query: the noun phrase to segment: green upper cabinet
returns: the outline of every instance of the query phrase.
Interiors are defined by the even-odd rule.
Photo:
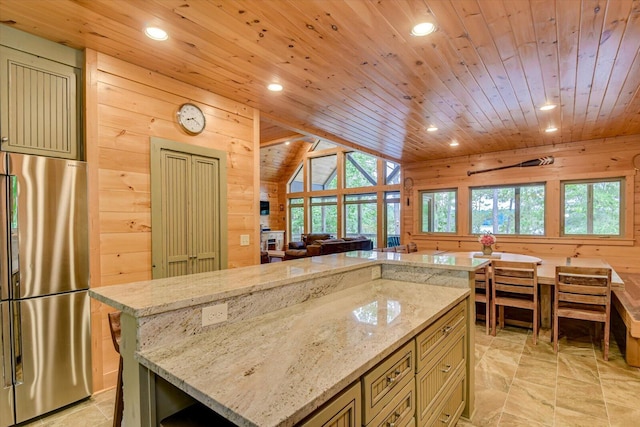
[[[81,137],[82,133],[81,118],[81,69],[75,64],[64,63],[65,55],[57,55],[58,50],[70,48],[54,44],[57,48],[48,50],[48,58],[43,58],[40,45],[52,43],[45,40],[33,40],[32,36],[13,31],[9,34],[13,37],[3,37],[3,44],[0,48],[0,131],[2,139],[1,150],[6,151],[72,159],[81,159]],[[60,56],[63,62],[56,61],[56,56]],[[3,36],[7,30],[3,28]]]

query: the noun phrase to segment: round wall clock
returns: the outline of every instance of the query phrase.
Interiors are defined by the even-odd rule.
[[[186,103],[181,105],[177,113],[177,120],[180,126],[188,133],[194,135],[200,134],[204,130],[206,123],[205,115],[199,107],[190,103]]]

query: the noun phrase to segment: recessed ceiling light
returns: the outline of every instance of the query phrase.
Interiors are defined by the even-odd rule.
[[[549,133],[554,132],[558,130],[558,128],[551,126],[546,129],[545,130],[546,133]]]
[[[434,23],[428,22],[424,22],[416,25],[412,28],[411,34],[414,36],[425,36],[435,31],[436,27]]]
[[[283,86],[280,84],[276,83],[272,83],[267,86],[268,90],[276,92],[282,91],[283,90]]]
[[[155,27],[148,27],[146,28],[145,29],[145,35],[150,38],[154,40],[163,41],[168,39],[168,36],[167,32],[159,28]]]
[[[290,141],[286,141],[285,144],[286,145],[290,145]]]
[[[455,141],[451,141],[449,145],[452,147],[455,147],[459,145],[459,143],[458,142],[454,140]]]
[[[433,126],[429,126],[427,129],[428,132],[433,132],[438,130],[438,128],[437,127],[432,125]]]
[[[546,111],[551,110],[557,107],[556,106],[555,104],[546,104],[538,108],[542,111]]]

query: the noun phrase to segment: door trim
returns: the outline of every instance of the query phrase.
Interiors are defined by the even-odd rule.
[[[151,165],[151,211],[152,273],[152,279],[164,277],[159,269],[154,266],[161,266],[162,246],[161,234],[152,231],[162,229],[161,196],[161,189],[154,185],[154,176],[160,176],[161,170],[161,150],[170,150],[176,152],[212,158],[218,160],[218,180],[219,186],[218,191],[220,196],[219,205],[219,227],[220,269],[228,269],[228,253],[227,218],[228,214],[227,205],[226,152],[219,150],[197,146],[156,137],[150,137]]]

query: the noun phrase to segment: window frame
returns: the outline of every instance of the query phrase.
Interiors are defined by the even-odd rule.
[[[343,212],[343,221],[344,225],[343,236],[348,237],[360,235],[364,235],[372,239],[374,246],[377,244],[378,226],[379,222],[378,219],[379,215],[378,206],[378,194],[375,192],[365,192],[361,193],[344,194],[343,198],[342,206]],[[363,233],[359,232],[354,235],[353,233],[348,233],[348,225],[349,227],[347,211],[348,206],[355,206],[367,205],[371,205],[375,206],[376,218],[376,229],[373,237],[369,237],[368,233]],[[361,229],[362,219],[362,212],[359,206],[358,213],[359,224],[358,228]],[[350,198],[366,197],[369,196],[373,198],[366,199],[348,200]]]
[[[292,197],[287,199],[288,201],[288,222],[287,220],[288,233],[290,241],[297,241],[301,240],[301,236],[299,240],[294,240],[294,235],[292,227],[292,223],[293,217],[292,210],[302,208],[303,212],[303,225],[301,235],[305,233],[307,219],[306,216],[305,199],[301,197]],[[299,203],[297,202],[299,199]]]
[[[339,209],[338,196],[335,194],[331,194],[329,195],[321,195],[313,196],[309,197],[309,210],[308,212],[309,224],[308,228],[310,233],[325,233],[338,235],[339,231]],[[336,218],[335,231],[319,230],[314,230],[313,215],[313,211],[314,207],[324,207],[329,206],[335,207],[336,211]],[[326,199],[328,198],[332,198],[332,201],[326,201],[314,202],[314,199]]]
[[[543,234],[526,234],[518,232],[510,233],[494,233],[492,230],[492,234],[510,237],[548,237],[547,218],[547,207],[548,181],[538,182],[517,183],[498,185],[472,186],[468,188],[469,193],[468,202],[468,227],[470,234],[478,234],[479,232],[473,230],[473,192],[476,190],[510,189],[508,188],[520,189],[526,187],[532,187],[541,186],[544,192],[543,201]],[[520,226],[521,203],[517,203],[514,207],[514,230],[518,230]],[[516,190],[515,198],[519,201],[520,199],[519,191]]]
[[[559,227],[559,233],[560,237],[575,238],[609,238],[622,239],[626,237],[626,196],[627,178],[624,176],[615,176],[617,177],[599,178],[562,180],[560,180]],[[620,199],[618,208],[619,216],[618,220],[619,226],[618,234],[597,234],[593,233],[577,234],[570,234],[565,232],[565,210],[566,206],[565,197],[565,186],[568,184],[592,184],[602,183],[605,182],[617,182],[619,186]],[[593,205],[587,214],[588,221],[593,222]],[[594,187],[590,185],[590,189]]]
[[[459,232],[459,188],[443,188],[439,189],[418,190],[418,216],[417,218],[418,222],[418,230],[419,234],[428,235],[457,235]],[[423,222],[423,194],[450,193],[450,192],[454,193],[455,201],[454,205],[455,207],[454,231],[424,231]],[[430,223],[433,224],[433,217]],[[434,209],[430,209],[431,214]]]

